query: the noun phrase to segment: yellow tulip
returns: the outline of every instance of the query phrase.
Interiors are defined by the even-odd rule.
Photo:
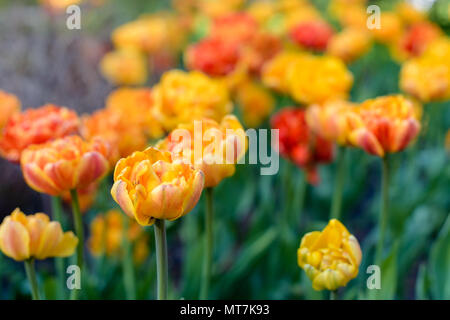
[[[137,85],[145,83],[148,75],[147,64],[145,56],[139,51],[127,48],[128,49],[120,49],[107,53],[102,59],[100,63],[100,70],[105,78],[112,83],[118,85]]]
[[[234,115],[227,115],[222,120],[220,124],[213,120],[209,119],[204,119],[200,121],[178,126],[168,137],[157,144],[155,148],[171,152],[174,158],[178,158],[182,161],[192,164],[204,173],[205,177],[205,187],[213,187],[217,185],[225,178],[233,175],[235,171],[235,163],[244,156],[246,149],[246,137],[242,126]],[[200,145],[199,152],[196,151],[197,145]]]
[[[332,291],[347,285],[348,282],[357,276],[362,257],[362,253],[357,239],[349,233],[345,226],[336,219],[332,219],[322,231],[316,231],[308,233],[302,238],[300,246],[297,252],[298,264],[306,273],[311,280],[313,289],[318,290],[322,290],[326,289]]]
[[[204,174],[190,165],[177,161],[173,161],[170,153],[150,147],[141,152],[134,152],[130,157],[120,159],[115,167],[114,178],[114,184],[111,190],[112,197],[129,217],[134,218],[141,226],[152,225],[158,219],[174,220],[186,214],[193,209],[200,197],[204,182]]]
[[[51,221],[47,215],[43,213],[37,213],[33,215],[26,215],[17,207],[11,214],[5,218],[0,226],[0,250],[7,256],[12,258],[17,261],[22,261],[30,259],[45,259],[51,257],[67,257],[73,254],[78,243],[78,239],[71,231],[67,232],[63,232],[59,222]]]

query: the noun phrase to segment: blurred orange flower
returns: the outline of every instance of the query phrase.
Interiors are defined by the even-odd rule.
[[[380,28],[376,28],[370,29],[375,39],[379,42],[385,44],[392,44],[399,40],[402,34],[404,26],[402,21],[396,13],[392,12],[382,12],[380,18]]]
[[[220,123],[210,119],[204,119],[186,124],[181,124],[174,130],[170,133],[168,137],[161,141],[156,146],[158,149],[171,152],[173,158],[192,164],[197,169],[203,171],[205,178],[205,187],[213,187],[218,185],[223,179],[233,175],[235,171],[235,163],[244,156],[246,149],[246,135],[241,125],[236,117],[232,115],[226,115]]]
[[[172,70],[163,75],[159,84],[154,87],[155,113],[158,120],[166,130],[171,130],[179,124],[190,122],[195,119],[210,118],[219,121],[222,117],[231,112],[233,108],[227,88],[224,83],[218,80],[210,78],[204,74],[196,71],[189,72],[185,72],[178,70]]]
[[[147,147],[149,139],[155,139],[159,138],[163,135],[163,131],[162,127],[154,115],[154,101],[151,89],[141,88],[137,89],[127,88],[122,88],[114,91],[109,95],[106,101],[106,108],[97,111],[90,115],[85,115],[82,120],[82,134],[86,139],[90,139],[96,136],[100,136],[107,140],[116,151],[117,155],[113,160],[113,166],[119,158],[127,156],[136,151],[141,150]]]
[[[67,257],[73,254],[78,243],[78,239],[71,231],[67,232],[63,232],[59,222],[51,221],[47,215],[43,213],[38,213],[31,215],[26,215],[17,207],[9,216],[5,217],[3,221],[0,225],[0,250],[7,256],[12,258],[17,261],[23,261],[32,258],[41,260],[52,257]]]
[[[39,145],[33,145],[24,150],[21,157],[21,164],[22,170],[25,180],[31,188],[39,192],[50,194],[55,196],[74,189],[84,188],[102,178],[109,171],[109,165],[110,147],[104,140],[98,137],[89,142],[85,142],[78,136],[72,136]]]
[[[269,116],[275,107],[275,99],[266,88],[252,81],[245,81],[236,87],[236,101],[241,110],[244,123],[249,127],[257,127]]]
[[[293,64],[301,58],[306,57],[306,55],[302,55],[296,52],[290,51],[282,51],[264,65],[261,76],[263,83],[270,88],[271,88],[283,93],[287,93],[289,89],[288,76],[288,72]]]
[[[88,240],[88,245],[89,249],[94,256],[99,256],[103,253],[111,257],[116,257],[122,253],[122,244],[125,231],[123,223],[123,219],[129,219],[129,217],[123,215],[120,211],[112,209],[103,214],[98,214],[92,221],[90,225],[90,236]],[[149,253],[148,238],[144,231],[135,220],[130,220],[127,234],[126,235],[130,241],[134,243],[134,249],[133,251],[134,261],[139,264],[145,260]]]
[[[333,144],[312,132],[307,123],[305,117],[305,110],[297,108],[285,108],[272,117],[270,126],[274,129],[279,129],[279,153],[290,160],[296,165],[302,168],[306,171],[308,183],[315,184],[319,183],[319,178],[316,167],[320,163],[330,163],[333,159]]]
[[[40,144],[55,139],[77,133],[79,129],[79,119],[75,112],[64,107],[60,107],[48,104],[36,109],[29,109],[20,113],[15,113],[9,120],[4,128],[0,141],[0,153],[9,160],[15,162],[19,162],[22,151],[29,146],[33,144]]]
[[[141,52],[131,49],[121,49],[109,52],[102,59],[100,63],[100,70],[105,78],[110,82],[116,85],[137,85],[145,83],[147,79],[147,73],[148,75],[146,57]]]
[[[339,33],[332,37],[328,45],[327,49],[327,53],[333,56],[337,57],[341,59],[346,63],[350,63],[354,61],[359,58],[367,52],[368,52],[372,44],[372,39],[370,33],[363,29],[353,28],[346,28]]]
[[[244,43],[250,40],[257,31],[258,29],[258,25],[256,21],[248,14],[243,12],[233,13],[215,18],[212,24],[211,29],[211,35],[218,38],[223,39],[231,39],[240,43]]]
[[[204,174],[190,165],[177,161],[173,161],[170,153],[160,151],[151,147],[141,152],[134,152],[130,157],[120,159],[115,168],[114,177],[114,184],[111,190],[111,194],[113,198],[127,215],[137,221],[141,226],[152,225],[156,219],[176,220],[191,211],[197,203],[203,190]]]
[[[0,131],[5,126],[10,117],[14,114],[19,112],[21,107],[21,103],[20,101],[15,95],[7,93],[7,92],[0,90]]]
[[[416,137],[421,128],[419,111],[413,101],[407,99],[400,95],[395,96],[386,96],[368,100],[361,104],[358,108],[358,113],[362,122],[362,126],[352,131],[350,139],[353,145],[361,148],[371,154],[382,157],[387,153],[399,152],[408,146],[411,141]]]
[[[351,145],[350,136],[351,132],[362,125],[362,123],[357,112],[357,106],[353,103],[342,100],[337,100],[335,101],[330,101],[322,105],[313,105],[308,107],[306,111],[306,120],[309,126],[315,133],[332,142],[335,142],[341,145]]]

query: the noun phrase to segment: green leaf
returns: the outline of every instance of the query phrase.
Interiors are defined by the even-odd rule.
[[[425,264],[421,264],[419,268],[418,275],[417,275],[415,291],[416,299],[422,300],[426,300],[429,299],[428,289],[429,285],[428,277],[427,272],[427,268]]]
[[[396,291],[398,279],[397,280],[398,270],[397,262],[398,248],[398,242],[396,242],[393,247],[389,256],[385,259],[380,267],[381,271],[381,289],[375,289],[369,290],[367,295],[368,299],[375,300],[390,300],[394,298]]]
[[[450,299],[450,272],[449,274],[450,266],[450,215],[447,219],[440,232],[437,239],[431,247],[429,266],[429,275],[431,283],[431,287],[432,297],[435,299],[443,299],[447,300]]]

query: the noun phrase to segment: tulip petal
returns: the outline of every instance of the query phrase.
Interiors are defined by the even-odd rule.
[[[29,186],[35,190],[39,192],[45,193],[56,196],[60,194],[62,190],[58,189],[58,188],[50,178],[46,175],[44,171],[37,166],[36,163],[27,163],[22,165],[22,169],[24,178]]]
[[[64,233],[62,238],[61,240],[53,250],[52,255],[52,256],[59,257],[66,257],[71,256],[74,252],[78,244],[78,239],[74,234],[74,233],[70,231]]]
[[[78,186],[86,186],[100,178],[107,173],[109,166],[107,159],[99,152],[92,151],[84,154],[81,159],[78,169],[77,182],[78,180]]]
[[[28,259],[30,256],[29,246],[30,244],[30,238],[28,233],[25,227],[20,223],[16,221],[6,218],[4,222],[0,225],[0,248],[3,253],[8,256],[18,261],[22,261]]]
[[[122,181],[123,180],[119,180],[114,183],[112,188],[111,190],[111,194],[113,198],[119,205],[125,213],[126,214],[131,218],[135,219],[136,215],[135,207],[134,206],[130,197],[128,193],[127,186],[126,182]]]
[[[39,241],[39,244],[36,251],[35,256],[38,259],[44,259],[52,255],[54,248],[58,245],[61,240],[63,236],[63,231],[62,233],[61,225],[57,222],[53,221],[53,222],[48,223],[43,231]]]

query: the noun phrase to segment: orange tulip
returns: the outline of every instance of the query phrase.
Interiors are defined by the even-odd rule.
[[[205,177],[205,187],[213,187],[217,185],[225,178],[233,175],[235,171],[235,163],[245,154],[246,148],[246,138],[244,130],[236,117],[232,115],[228,115],[223,118],[220,124],[213,120],[209,119],[205,119],[187,124],[181,124],[165,139],[159,142],[156,146],[159,149],[172,152],[172,156],[193,165],[204,173]],[[196,146],[200,145],[201,149]]]
[[[372,40],[370,34],[367,30],[355,28],[346,28],[332,38],[328,44],[327,53],[333,56],[337,57],[341,59],[346,63],[350,63],[357,59],[366,53],[370,48],[372,44]]]
[[[161,151],[151,147],[141,152],[134,152],[131,156],[121,159],[116,165],[114,175],[114,184],[111,190],[112,197],[129,217],[134,218],[141,225],[152,225],[158,219],[176,220],[191,211],[199,200],[204,185],[204,174],[190,165],[177,161],[173,161],[170,153]]]
[[[335,101],[330,101],[322,105],[313,105],[307,108],[306,113],[306,120],[309,126],[315,133],[328,140],[343,145],[350,145],[350,134],[354,129],[359,128],[362,124],[358,114],[356,104],[342,100],[337,100]]]
[[[242,112],[244,123],[250,127],[257,127],[268,117],[275,107],[275,99],[267,89],[257,83],[250,81],[245,81],[236,87],[236,100]]]
[[[4,127],[11,116],[16,113],[20,111],[21,106],[21,102],[20,101],[15,95],[7,93],[7,92],[0,90],[0,131]]]
[[[29,109],[21,113],[14,114],[9,120],[3,131],[0,141],[0,153],[9,160],[15,162],[19,162],[22,151],[29,146],[33,144],[41,144],[55,139],[78,133],[79,124],[79,120],[75,112],[64,107],[60,107],[49,104],[36,109]]]
[[[200,72],[194,71],[188,73],[178,70],[172,70],[163,75],[159,84],[154,88],[155,112],[157,118],[166,130],[171,130],[181,123],[186,123],[196,119],[209,118],[219,121],[222,117],[231,112],[233,107],[226,86],[218,80],[213,79]]]
[[[358,113],[362,122],[362,126],[351,132],[350,139],[353,145],[357,146],[363,149],[368,153],[382,157],[387,153],[391,153],[400,151],[407,147],[410,142],[416,137],[420,130],[421,126],[419,120],[420,116],[418,112],[417,107],[413,102],[400,95],[396,96],[387,96],[365,101],[358,108]]]
[[[100,138],[96,138],[89,142],[85,142],[78,136],[70,136],[44,144],[31,146],[22,153],[21,162],[22,169],[25,180],[31,188],[39,192],[46,193],[52,195],[59,195],[65,191],[86,187],[104,176],[109,171],[109,165],[108,161],[110,148],[108,144]]]
[[[78,243],[78,239],[71,231],[63,233],[59,222],[51,221],[47,215],[43,213],[37,213],[33,215],[26,215],[17,207],[11,214],[4,219],[0,226],[0,250],[6,255],[17,261],[23,261],[31,258],[40,259],[45,259],[51,257],[67,257],[73,254]]]

